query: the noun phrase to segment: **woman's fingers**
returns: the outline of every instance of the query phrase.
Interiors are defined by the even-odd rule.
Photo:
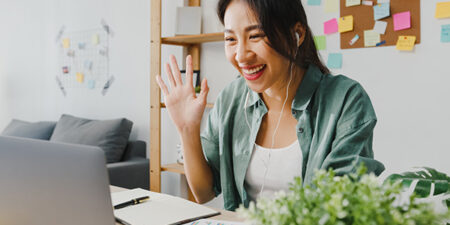
[[[203,79],[201,83],[201,91],[199,95],[199,97],[203,100],[201,101],[206,102],[208,93],[209,91],[209,89],[206,78],[203,78]]]
[[[169,80],[170,84],[172,88],[176,87],[176,83],[173,76],[172,71],[169,64],[167,63],[166,62],[165,67],[166,74]]]
[[[158,84],[164,95],[164,96],[168,96],[169,94],[169,93],[168,89],[163,80],[162,80],[160,75],[157,75],[156,78],[156,80]]]
[[[186,58],[186,84],[190,86],[188,87],[193,87],[193,73],[192,58],[189,54]]]
[[[180,85],[181,87],[182,83],[181,74],[175,57],[174,55],[170,55],[171,67],[172,71],[174,76],[173,75],[176,85]]]

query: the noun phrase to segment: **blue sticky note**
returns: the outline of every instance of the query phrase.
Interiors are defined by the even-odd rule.
[[[374,19],[377,20],[385,18],[390,16],[390,3],[381,3],[383,4],[379,4],[373,7],[374,13]]]
[[[442,25],[441,32],[441,42],[444,43],[450,43],[450,24],[446,24],[448,25]]]
[[[90,89],[94,89],[95,87],[95,80],[89,80],[87,84],[89,90]]]
[[[308,0],[307,4],[308,2],[308,5],[313,5],[317,6],[321,5],[321,0]]]
[[[327,67],[331,69],[341,69],[342,67],[342,53],[330,53],[328,56]]]

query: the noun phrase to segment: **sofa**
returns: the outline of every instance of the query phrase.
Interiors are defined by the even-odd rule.
[[[97,146],[105,151],[105,157],[111,185],[132,189],[137,188],[149,189],[149,160],[146,156],[146,142],[138,140],[129,140],[132,126],[132,122],[124,118],[108,120],[92,120],[64,114],[57,122],[51,121],[30,122],[14,119],[9,124],[0,134],[4,136],[12,136],[45,140],[52,142],[59,142],[76,144]]]

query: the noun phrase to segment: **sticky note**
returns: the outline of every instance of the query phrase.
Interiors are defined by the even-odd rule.
[[[416,36],[399,36],[396,47],[397,50],[406,51],[412,51],[414,47],[416,39]]]
[[[63,41],[63,48],[67,48],[65,49],[70,48],[70,39],[68,38],[64,38]]]
[[[375,24],[373,30],[379,33],[379,34],[383,34],[384,36],[387,26],[388,23],[384,21],[375,21]]]
[[[81,50],[85,49],[86,45],[86,43],[85,42],[82,42],[78,43],[78,48]]]
[[[372,47],[376,46],[376,44],[380,42],[380,34],[372,30],[365,30],[364,33],[364,43],[365,47]]]
[[[342,67],[342,53],[331,53],[328,55],[327,66],[328,68],[333,69],[341,69]]]
[[[399,13],[393,15],[394,31],[403,30],[411,28],[411,18],[410,11],[405,12]]]
[[[379,4],[386,3],[390,3],[390,0],[377,0],[378,5]]]
[[[329,20],[325,22],[324,23],[324,33],[326,34],[330,34],[338,32],[338,23],[336,19],[334,19],[336,18]]]
[[[317,50],[326,50],[326,36],[314,36],[314,40]]]
[[[379,4],[373,7],[374,13],[374,20],[379,20],[390,16],[390,3],[381,3],[383,4]]]
[[[442,25],[441,30],[441,42],[444,43],[450,43],[450,24],[446,24],[448,25]]]
[[[346,0],[346,7],[354,6],[359,5],[361,4],[361,0]]]
[[[92,37],[92,44],[96,45],[99,44],[99,35],[98,34],[94,34]]]
[[[450,1],[446,2],[441,2],[437,3],[436,7],[435,16],[437,18],[450,18]]]
[[[95,87],[95,80],[89,80],[87,84],[88,89],[94,89]]]
[[[350,16],[346,16],[339,18],[339,32],[342,33],[350,31],[354,30],[353,29],[353,17],[351,14]]]
[[[364,5],[369,6],[373,6],[373,1],[365,0],[363,0],[362,3]]]
[[[349,45],[352,45],[356,43],[356,41],[358,41],[360,37],[359,36],[357,33],[349,42]]]
[[[307,4],[308,2],[308,5],[315,5],[316,6],[321,5],[321,0],[308,0]]]
[[[76,75],[76,81],[80,83],[83,83],[84,81],[84,74],[79,72],[77,72]]]
[[[88,70],[92,70],[92,68],[93,62],[90,60],[85,60],[84,63],[84,68]]]
[[[325,0],[325,12],[328,13],[338,12],[339,6],[339,0]]]

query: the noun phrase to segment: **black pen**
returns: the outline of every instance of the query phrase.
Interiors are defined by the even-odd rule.
[[[134,199],[131,200],[114,206],[114,209],[119,209],[129,206],[139,204],[146,201],[151,198],[148,196],[143,196],[145,197],[141,197]]]

